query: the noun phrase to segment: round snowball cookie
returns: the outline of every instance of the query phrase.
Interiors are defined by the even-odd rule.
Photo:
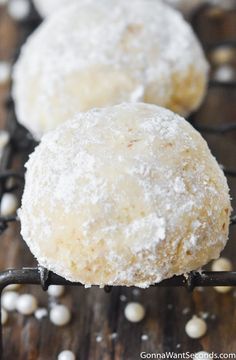
[[[139,103],[135,104],[128,103],[101,109],[95,109],[85,113],[80,113],[73,119],[65,123],[43,137],[42,141],[30,158],[27,164],[26,181],[22,202],[22,207],[19,212],[23,237],[40,264],[69,280],[81,282],[86,285],[121,285],[146,287],[163,279],[199,268],[210,260],[218,257],[228,238],[229,217],[231,209],[227,183],[222,171],[199,133],[184,119],[168,110],[152,105]]]
[[[101,0],[97,1],[87,0],[59,11],[48,19],[36,30],[23,47],[20,57],[14,69],[13,97],[15,101],[18,120],[30,130],[36,139],[40,139],[42,135],[78,112],[97,107],[103,107],[124,102],[136,102],[140,101],[164,106],[184,115],[198,107],[205,92],[208,68],[202,49],[191,28],[177,11],[159,1],[153,0]]]

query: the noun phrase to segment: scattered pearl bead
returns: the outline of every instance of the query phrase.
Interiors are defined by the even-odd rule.
[[[11,64],[7,62],[1,61],[0,62],[0,84],[4,84],[8,82],[9,80],[10,82],[11,76]]]
[[[147,341],[149,339],[148,335],[144,334],[141,336],[141,340],[143,341]]]
[[[226,63],[230,62],[235,59],[234,58],[235,54],[234,55],[234,50],[232,47],[226,46],[220,46],[219,48],[215,49],[212,55],[212,59],[215,64],[219,66],[219,65],[223,65]]]
[[[222,257],[216,260],[212,263],[212,271],[231,271],[232,269],[232,264],[230,260],[226,258]],[[220,293],[225,293],[229,292],[232,288],[231,286],[217,286],[213,288]]]
[[[230,260],[226,258],[222,257],[216,260],[212,263],[212,271],[231,271],[232,269],[232,264]]]
[[[16,306],[17,311],[22,314],[25,315],[30,315],[34,313],[36,311],[37,307],[37,301],[35,297],[33,295],[29,294],[24,294],[19,296]]]
[[[30,4],[28,0],[10,0],[8,4],[8,13],[13,19],[18,21],[23,20],[29,15],[30,11]]]
[[[140,304],[138,303],[132,302],[126,305],[124,313],[127,320],[128,320],[131,322],[139,322],[143,319],[145,315],[145,311],[144,307]]]
[[[232,66],[226,64],[221,66],[215,71],[214,78],[216,80],[222,82],[228,82],[232,81],[235,77],[235,72]]]
[[[65,290],[65,287],[62,285],[50,285],[48,288],[48,294],[53,297],[59,297],[63,295]]]
[[[125,295],[121,294],[120,296],[120,300],[123,302],[124,302],[128,299],[127,298]]]
[[[210,353],[203,351],[202,351],[195,353],[195,354],[193,358],[195,360],[205,360],[209,359],[208,360],[210,359],[209,354]]]
[[[0,130],[0,150],[3,150],[7,144],[8,144],[10,139],[10,135],[8,131],[4,130]]]
[[[0,206],[0,210],[1,216],[7,216],[15,214],[16,211],[18,207],[18,203],[17,199],[15,195],[10,193],[4,193],[2,197]]]
[[[73,352],[72,352],[68,350],[65,350],[61,352],[58,356],[58,360],[75,360],[76,358]]]
[[[2,308],[1,311],[1,324],[4,325],[5,325],[8,319],[8,314],[6,310]]]
[[[69,323],[71,319],[71,314],[69,310],[66,306],[62,305],[54,305],[50,312],[50,319],[53,324],[57,326],[63,326]]]
[[[36,318],[36,319],[40,320],[48,315],[48,312],[46,308],[38,308],[35,312],[34,314]]]
[[[183,309],[182,314],[185,315],[186,315],[190,313],[190,309],[186,307],[186,308]]]
[[[207,328],[206,322],[202,319],[196,316],[193,316],[191,320],[188,321],[185,327],[185,330],[187,334],[190,338],[197,339],[205,335]]]
[[[225,294],[226,293],[230,292],[232,290],[232,286],[217,286],[213,288],[219,293]]]
[[[103,340],[102,336],[101,335],[97,335],[96,338],[96,342],[99,343]]]
[[[4,292],[2,296],[2,305],[5,310],[10,311],[14,311],[16,308],[17,301],[19,297],[19,294],[17,292],[11,291],[6,291],[8,292]]]
[[[132,290],[133,295],[135,296],[139,296],[141,292],[140,289],[135,288],[135,289]]]
[[[115,340],[118,336],[119,335],[115,332],[111,334],[110,333],[109,337],[111,340]]]
[[[207,312],[200,312],[200,315],[202,319],[207,320],[205,319],[209,318],[210,314]]]
[[[19,284],[11,284],[7,286],[4,288],[4,291],[11,291],[18,290],[19,289],[21,285]]]

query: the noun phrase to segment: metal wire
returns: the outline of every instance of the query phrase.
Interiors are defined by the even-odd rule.
[[[21,284],[40,285],[43,290],[47,290],[49,285],[57,285],[80,286],[85,286],[78,282],[71,282],[56,274],[40,266],[33,268],[10,269],[0,273],[0,293],[7,285],[14,284]],[[228,286],[230,281],[230,286],[236,286],[236,272],[220,272],[204,271],[200,272],[194,271],[185,275],[175,276],[170,279],[164,280],[162,282],[152,285],[152,287],[185,287],[191,291],[196,287]],[[106,290],[112,291],[112,286],[105,286]]]

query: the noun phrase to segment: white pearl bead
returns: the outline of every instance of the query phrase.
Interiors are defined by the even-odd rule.
[[[66,306],[62,305],[54,305],[50,312],[50,319],[52,323],[58,326],[63,326],[69,323],[71,318],[71,314],[69,310]]]
[[[76,358],[73,352],[72,352],[68,350],[65,350],[61,352],[58,356],[58,360],[75,360]]]
[[[11,65],[9,63],[2,61],[0,61],[0,84],[4,84],[6,83],[10,80],[11,76]]]
[[[8,292],[4,292],[2,296],[2,305],[5,310],[10,311],[14,311],[16,308],[17,301],[19,297],[19,294],[17,292],[11,291],[6,291]]]
[[[10,193],[5,193],[2,197],[0,208],[0,212],[1,216],[7,216],[15,214],[16,211],[18,207],[18,203],[17,199],[15,195]]]
[[[18,290],[19,289],[21,285],[19,284],[11,284],[7,286],[4,288],[4,291],[11,291]]]
[[[8,4],[8,14],[15,20],[19,21],[24,19],[29,15],[30,11],[30,4],[28,0],[11,0]]]
[[[204,336],[207,330],[207,326],[205,321],[202,319],[196,316],[193,316],[191,320],[188,321],[185,327],[185,330],[188,336],[194,339],[200,338],[200,337]]]
[[[59,297],[63,295],[65,290],[65,287],[62,285],[50,285],[48,288],[48,294],[53,297]]]
[[[232,287],[230,286],[217,286],[213,288],[219,293],[220,293],[224,294],[230,292],[232,289]]]
[[[210,353],[203,351],[202,351],[195,353],[195,354],[193,358],[195,360],[208,360],[210,359],[209,354]]]
[[[96,338],[96,342],[98,343],[102,342],[103,338],[101,335],[97,335]]]
[[[223,82],[228,82],[232,81],[235,77],[235,72],[233,67],[229,65],[225,64],[223,65],[221,65],[215,72],[214,77],[216,81]]]
[[[40,320],[48,315],[48,312],[46,308],[38,308],[35,312],[35,314],[34,314],[36,318],[36,319]]]
[[[144,307],[140,304],[135,302],[131,302],[126,305],[124,313],[126,318],[131,322],[139,322],[143,319],[145,315],[145,311]]]
[[[19,296],[16,306],[17,311],[22,314],[25,315],[30,315],[34,313],[36,311],[37,307],[37,301],[35,297],[33,295],[29,294],[24,294]]]
[[[231,271],[232,269],[232,264],[230,260],[226,258],[222,257],[216,260],[212,263],[212,271]],[[225,293],[229,292],[232,288],[231,286],[217,286],[213,288],[220,293]]]
[[[4,325],[5,325],[8,319],[8,314],[6,310],[2,308],[1,311],[1,324]]]
[[[216,260],[212,263],[212,271],[231,271],[232,269],[232,264],[230,260],[226,258],[222,257]]]

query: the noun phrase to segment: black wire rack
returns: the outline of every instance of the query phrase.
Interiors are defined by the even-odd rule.
[[[7,125],[7,130],[10,135],[10,141],[2,153],[0,167],[0,201],[5,191],[12,191],[18,188],[22,191],[24,184],[24,170],[20,171],[11,170],[9,167],[12,159],[16,153],[21,153],[23,161],[27,159],[29,154],[33,151],[37,143],[26,129],[17,122],[14,110],[14,104],[10,95],[6,100],[6,106],[8,114]],[[39,265],[33,268],[11,269],[0,272],[0,310],[1,308],[1,296],[5,287],[12,284],[21,284],[40,285],[43,290],[47,290],[49,285],[83,286],[83,284],[68,281],[52,272]],[[191,291],[196,287],[227,286],[236,286],[236,272],[194,271],[184,275],[174,277],[153,285],[159,287],[184,287]],[[236,131],[236,123],[228,123],[215,126],[195,125],[195,114],[188,119],[193,125],[193,126],[202,133],[215,134],[222,136],[227,133]],[[22,22],[23,31],[24,35],[22,41],[35,29],[40,22],[40,20],[33,7],[31,13],[27,19]],[[17,215],[13,215],[4,217],[0,216],[0,236],[7,228],[10,223],[18,221]],[[224,82],[216,80],[211,80],[209,84],[209,88],[216,87],[224,87],[236,89],[236,80]],[[1,319],[1,310],[0,312],[0,359],[3,359],[3,343]],[[222,168],[227,177],[232,177],[236,178],[236,169]],[[236,49],[236,40],[235,42],[219,43],[210,48],[213,49],[220,46],[228,46]],[[231,215],[230,227],[236,225],[236,215]],[[10,179],[14,179],[14,183],[12,188],[7,187],[7,183]],[[112,291],[112,286],[105,286],[103,291],[108,292]],[[20,53],[18,49],[15,58]]]

